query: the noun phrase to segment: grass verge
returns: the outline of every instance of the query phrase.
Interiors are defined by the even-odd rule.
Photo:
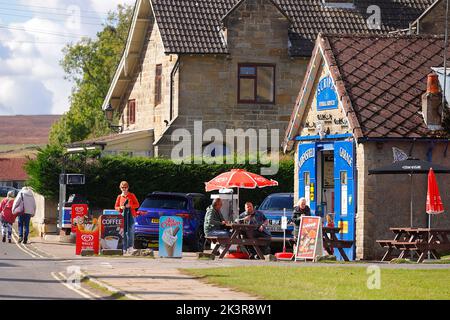
[[[252,266],[250,267],[212,268],[198,269],[182,269],[183,272],[196,276],[209,283],[234,289],[267,299],[284,300],[315,300],[326,299],[349,300],[376,300],[423,299],[428,300],[441,299],[450,300],[450,269],[429,270],[419,269],[380,269],[380,289],[369,289],[368,285],[374,276],[373,271],[369,272],[367,268],[355,267],[304,267],[298,268],[285,266]]]
[[[81,281],[81,284],[83,284],[89,287],[100,294],[106,298],[104,299],[113,300],[129,300],[123,293],[115,292],[110,291],[87,278],[88,277],[84,277]]]

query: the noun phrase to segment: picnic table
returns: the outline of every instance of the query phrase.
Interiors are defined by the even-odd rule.
[[[224,225],[232,230],[231,236],[226,238],[218,237],[205,237],[210,241],[216,244],[211,254],[216,255],[219,251],[220,246],[224,246],[224,250],[222,252],[219,256],[219,259],[223,259],[229,250],[232,245],[243,246],[252,246],[255,250],[258,256],[262,260],[264,260],[264,255],[259,246],[264,246],[270,243],[270,238],[253,238],[253,231],[259,227],[258,225],[254,224],[230,223],[229,224]]]
[[[323,247],[329,255],[334,255],[334,249],[337,249],[345,261],[349,261],[348,257],[343,249],[346,248],[351,248],[353,245],[353,241],[347,240],[340,240],[337,235],[340,233],[340,228],[336,227],[322,227]],[[288,240],[291,244],[296,244],[297,239],[292,238]]]
[[[420,263],[424,261],[428,254],[436,259],[440,259],[440,255],[437,250],[450,250],[450,240],[449,242],[450,229],[426,228],[395,227],[390,229],[394,234],[394,240],[376,240],[382,247],[387,248],[386,252],[380,261],[389,261],[396,256],[392,253],[395,249],[401,251],[397,258],[403,258],[408,253],[418,257],[417,262]]]

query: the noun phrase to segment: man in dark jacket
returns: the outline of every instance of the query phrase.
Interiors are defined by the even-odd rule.
[[[299,227],[300,225],[301,216],[310,216],[311,214],[310,208],[306,204],[306,199],[302,197],[303,198],[299,198],[298,205],[294,207],[293,215],[292,217],[292,221],[294,224],[294,238],[296,242],[297,240]]]
[[[259,226],[255,231],[254,229],[253,238],[271,238],[271,232],[266,228],[269,222],[265,215],[262,212],[255,210],[253,204],[250,202],[246,202],[245,207],[245,211],[239,215],[240,220],[246,223],[251,224],[255,224]],[[248,247],[248,249],[251,254],[251,258],[257,259],[258,257],[253,247]],[[264,254],[270,254],[270,245],[261,248]]]
[[[226,222],[221,212],[222,205],[222,201],[219,197],[213,200],[212,205],[208,207],[205,215],[204,224],[204,232],[206,236],[225,237],[229,237],[230,235],[229,231],[225,227]]]

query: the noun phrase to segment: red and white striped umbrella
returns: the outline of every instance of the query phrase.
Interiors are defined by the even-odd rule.
[[[207,193],[214,190],[219,190],[225,188],[232,188],[236,187],[238,188],[253,189],[258,187],[261,188],[271,186],[278,186],[278,182],[274,180],[270,179],[270,180],[264,177],[247,171],[243,169],[232,169],[231,171],[223,173],[214,178],[208,182],[205,182],[205,188]]]
[[[439,214],[444,212],[443,204],[442,201],[434,172],[432,168],[430,168],[428,175],[428,188],[426,206],[426,212],[429,214]]]

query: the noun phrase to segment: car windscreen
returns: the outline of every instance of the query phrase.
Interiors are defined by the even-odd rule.
[[[265,199],[259,208],[261,210],[282,210],[285,208],[290,211],[293,207],[293,197],[286,196],[282,196],[278,197],[274,196],[275,197],[270,197]]]
[[[169,209],[186,210],[188,205],[187,199],[182,197],[177,196],[163,195],[151,195],[146,198],[142,204],[142,208],[150,208]]]

